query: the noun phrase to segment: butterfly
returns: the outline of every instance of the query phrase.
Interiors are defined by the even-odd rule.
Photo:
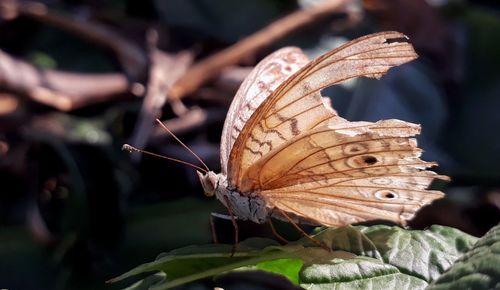
[[[336,227],[376,219],[384,219],[403,225],[423,206],[443,196],[443,192],[427,189],[435,177],[445,180],[449,178],[426,169],[437,164],[420,160],[421,151],[413,137],[420,132],[420,125],[394,119],[371,122],[351,122],[341,117],[325,102],[320,93],[320,89],[357,77],[380,78],[392,67],[414,60],[418,56],[406,36],[398,32],[388,31],[368,35],[351,41],[329,52],[310,62],[300,49],[292,47],[282,48],[262,60],[245,79],[235,96],[226,117],[221,139],[221,173],[217,174],[213,171],[197,172],[206,196],[214,196],[228,208],[231,214],[242,220],[264,223],[271,217],[297,222]]]

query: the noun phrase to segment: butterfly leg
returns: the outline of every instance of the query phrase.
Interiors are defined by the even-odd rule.
[[[272,220],[273,219],[269,218],[268,222],[270,226],[270,228],[272,232],[279,241],[285,244],[289,243],[289,241],[287,240],[282,236],[278,233],[272,222]]]
[[[211,232],[212,238],[212,240],[214,244],[218,244],[218,240],[216,231],[214,221],[214,216],[212,213],[210,216],[210,221],[209,219]]]
[[[305,237],[311,241],[315,244],[323,248],[328,251],[332,251],[331,250],[327,245],[320,241],[316,240],[308,234],[294,222],[292,218],[284,211],[281,209],[276,207],[275,209],[277,209],[280,213],[282,215],[291,223],[293,227],[294,227]]]
[[[230,202],[227,196],[224,196],[224,198],[226,202],[228,211],[231,217],[231,220],[234,228],[235,234],[233,247],[231,253],[231,257],[234,256],[235,253],[237,249],[237,247],[239,243],[239,230],[238,225],[237,225],[235,216],[233,213]]]

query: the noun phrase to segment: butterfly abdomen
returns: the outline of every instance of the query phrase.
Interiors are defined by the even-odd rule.
[[[222,174],[217,174],[217,186],[214,191],[216,198],[227,208],[229,212],[235,215],[239,220],[249,220],[259,224],[266,222],[269,216],[269,210],[266,206],[266,202],[256,193],[249,193],[243,194],[234,189],[228,188],[228,185],[226,176]]]

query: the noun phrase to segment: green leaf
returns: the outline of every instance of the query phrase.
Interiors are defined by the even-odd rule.
[[[167,274],[167,280],[162,280],[150,289],[166,289],[199,279],[212,276],[245,266],[255,265],[261,262],[294,257],[294,252],[299,251],[302,247],[290,246],[285,248],[276,246],[276,242],[268,239],[254,238],[242,242],[238,247],[238,251],[231,258],[232,245],[227,245],[215,244],[199,246],[191,246],[175,250],[168,253],[162,254],[154,262],[143,264],[120,276],[109,281],[114,282],[122,280],[129,277],[148,272],[155,272],[160,271]],[[139,283],[149,283],[149,281],[142,281]]]
[[[393,226],[377,225],[369,227],[359,226],[355,227],[351,226],[335,229],[327,229],[316,237],[335,250],[342,250],[358,256],[350,259],[335,259],[330,261],[310,260],[308,265],[303,268],[301,276],[301,285],[308,289],[425,289],[429,282],[438,277],[458,258],[473,245],[476,239],[455,229],[435,225],[426,231],[408,230]]]
[[[427,289],[430,290],[456,289],[475,289],[479,290],[486,289],[500,289],[500,224],[491,230],[475,244],[473,248],[464,255],[445,273],[430,285]]]
[[[429,229],[424,231],[416,230],[407,230],[394,226],[377,225],[370,227],[359,227],[363,239],[367,239],[372,243],[376,250],[355,243],[351,243],[349,250],[355,254],[376,258],[386,263],[396,266],[400,271],[425,280],[429,282],[437,278],[447,269],[451,266],[453,262],[469,249],[470,249],[477,239],[458,230],[452,228],[440,226],[433,226]]]
[[[358,257],[350,260],[334,260],[326,264],[313,264],[303,270],[301,274],[301,286],[307,289],[382,289],[386,290],[413,289],[425,289],[428,283],[419,278],[409,275],[400,272],[398,268],[375,259],[363,257]]]
[[[299,272],[303,265],[303,261],[297,258],[293,259],[292,257],[287,259],[279,259],[268,261],[261,262],[257,264],[255,268],[261,270],[267,271],[273,273],[280,274],[286,277],[295,284],[299,284]]]
[[[430,282],[440,276],[454,261],[471,248],[477,239],[452,228],[436,226],[424,231],[416,231],[381,225],[368,227],[362,226],[351,226],[335,229],[326,229],[314,237],[330,247],[333,251],[328,251],[305,239],[280,247],[272,240],[256,238],[245,241],[240,244],[234,257],[230,257],[232,245],[210,245],[186,247],[160,255],[156,261],[142,265],[112,280],[116,281],[147,272],[163,273],[167,276],[151,276],[135,284],[132,289],[166,289],[199,279],[233,271],[262,270],[283,275],[291,281],[308,289],[425,289]]]
[[[160,272],[149,276],[144,279],[143,279],[124,289],[125,290],[147,290],[151,289],[165,280],[166,276],[166,274],[162,272]]]

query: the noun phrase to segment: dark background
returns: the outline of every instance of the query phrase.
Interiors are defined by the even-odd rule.
[[[141,263],[151,261],[161,252],[184,246],[211,242],[209,212],[223,210],[215,200],[206,198],[193,169],[163,160],[129,155],[121,150],[122,144],[130,142],[155,152],[195,163],[195,159],[149,119],[148,114],[158,116],[215,171],[219,170],[219,141],[225,114],[237,87],[250,67],[267,54],[284,45],[300,46],[313,58],[352,38],[382,30],[398,30],[408,35],[420,56],[418,60],[392,70],[382,80],[360,79],[324,91],[340,114],[350,120],[370,120],[396,118],[422,124],[423,130],[418,142],[424,150],[423,160],[436,160],[440,165],[435,171],[452,177],[451,184],[437,184],[448,196],[421,210],[410,226],[421,229],[433,224],[449,225],[479,237],[500,220],[500,28],[499,5],[484,1],[410,1],[398,0],[352,1],[349,7],[295,30],[238,59],[239,67],[229,65],[222,75],[217,74],[176,103],[171,100],[153,110],[144,105],[144,92],[158,76],[151,68],[160,67],[167,83],[182,74],[190,57],[195,64],[290,13],[309,5],[315,1],[147,0],[65,0],[31,2],[0,0],[0,128],[0,289],[118,289],[128,284],[106,285],[105,281]],[[79,102],[74,108],[66,108],[35,93],[38,87],[49,88],[51,100],[62,91]],[[222,241],[231,242],[232,228],[229,222],[218,220],[215,227]],[[268,234],[268,229],[250,224],[241,224],[242,237]],[[60,73],[76,73],[70,81],[57,75],[58,82],[67,85],[63,89],[51,86],[50,69]],[[94,32],[111,31],[113,36],[96,33],[95,38],[82,36],[81,27]],[[35,85],[29,77],[37,73],[45,76]],[[22,60],[33,67],[30,71],[11,59]],[[279,224],[281,230],[297,237],[285,224]],[[62,22],[53,21],[52,14],[61,17]],[[92,76],[90,85],[81,79]],[[108,93],[103,87],[116,84]],[[117,77],[108,82],[103,75]],[[204,282],[189,287],[202,287]]]

